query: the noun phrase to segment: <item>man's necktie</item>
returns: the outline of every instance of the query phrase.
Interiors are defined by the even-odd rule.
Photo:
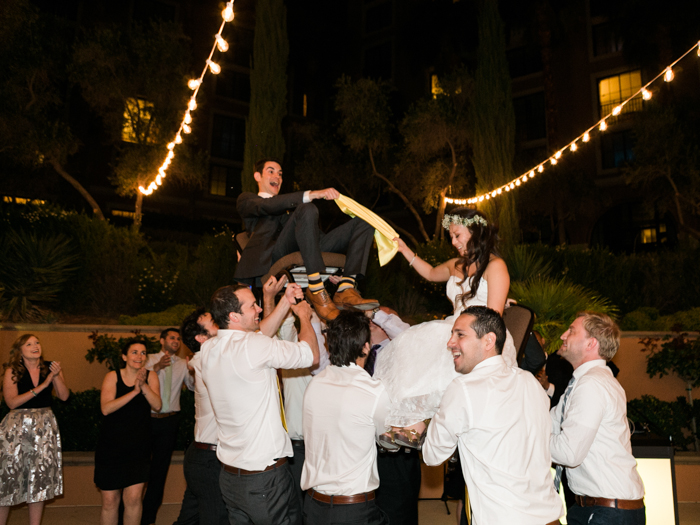
[[[276,373],[277,387],[279,397],[280,407],[280,414],[283,427],[288,432],[285,413],[284,408],[284,403],[280,386],[279,377]]]
[[[564,420],[564,412],[566,405],[567,400],[571,392],[575,379],[572,375],[572,377],[568,384],[567,388],[561,401],[562,407],[561,414],[560,427]],[[554,486],[556,491],[558,492],[561,481],[564,466],[558,464],[555,471]]]
[[[379,344],[374,344],[371,348],[365,364],[365,370],[372,376],[373,376],[376,359],[377,352],[381,345]]]
[[[161,413],[168,413],[170,410],[170,401],[172,386],[172,372],[173,368],[172,363],[165,368],[165,377],[163,389],[163,395]]]

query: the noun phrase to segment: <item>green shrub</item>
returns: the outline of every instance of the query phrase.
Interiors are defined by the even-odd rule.
[[[184,318],[192,312],[197,307],[193,305],[184,304],[174,306],[162,312],[154,312],[141,314],[134,316],[123,315],[119,317],[119,324],[124,325],[147,326],[179,326]]]
[[[54,397],[53,408],[61,433],[63,451],[94,451],[97,444],[103,419],[100,404],[100,391],[95,388],[80,392],[72,392],[68,400],[64,402]]]
[[[529,307],[536,313],[535,328],[546,340],[546,351],[550,353],[556,351],[561,344],[560,336],[564,333],[579,311],[586,310],[591,310],[607,314],[616,317],[617,309],[610,301],[579,285],[571,283],[564,279],[558,279],[543,277],[537,277],[525,282],[512,282],[509,296],[517,300],[519,304]]]
[[[687,451],[689,445],[693,442],[693,437],[690,431],[690,422],[693,415],[690,406],[683,397],[679,397],[673,402],[662,401],[653,396],[645,395],[640,399],[635,399],[628,402],[628,416],[635,424],[638,430],[646,427],[652,432],[664,437],[671,437],[676,448]],[[696,417],[700,411],[696,409]]]
[[[55,303],[58,296],[77,268],[77,256],[70,240],[61,234],[47,234],[41,236],[21,230],[9,230],[0,240],[0,281],[3,291],[0,301],[0,312],[3,318],[13,321],[42,321],[46,315],[46,307]]]
[[[693,309],[663,316],[659,315],[659,311],[655,308],[643,307],[627,314],[623,318],[620,324],[622,330],[631,331],[672,331],[675,327],[679,327],[684,330],[693,331],[700,331],[700,308],[693,308]]]

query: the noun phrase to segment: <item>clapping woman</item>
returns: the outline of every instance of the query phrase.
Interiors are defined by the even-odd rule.
[[[0,424],[0,524],[4,525],[9,515],[10,507],[24,502],[28,504],[30,525],[40,525],[45,501],[63,493],[61,440],[55,417],[51,409],[52,389],[62,401],[68,400],[69,394],[59,362],[48,362],[43,359],[41,345],[37,337],[31,334],[20,336],[13,344],[8,362],[4,364],[3,391],[5,402],[11,410]]]
[[[151,410],[159,411],[162,403],[159,394],[159,383],[156,373],[146,370],[147,353],[144,341],[135,338],[127,341],[122,350],[122,358],[126,365],[122,369],[108,372],[103,382],[101,393],[101,408],[104,418],[95,457],[94,481],[102,493],[101,525],[117,525],[119,505],[122,497],[124,501],[123,525],[139,525],[142,511],[143,488],[149,477],[150,437]]]

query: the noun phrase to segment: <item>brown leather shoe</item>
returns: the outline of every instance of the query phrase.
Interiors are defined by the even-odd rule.
[[[322,291],[313,294],[308,287],[305,292],[305,297],[313,307],[321,319],[328,321],[335,319],[340,312],[330,297],[325,287]]]
[[[341,292],[336,292],[333,298],[334,303],[341,309],[347,309],[370,310],[379,307],[379,302],[373,299],[363,299],[359,293],[355,288],[348,288]]]

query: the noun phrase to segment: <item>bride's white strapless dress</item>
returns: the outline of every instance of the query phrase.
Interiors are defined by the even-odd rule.
[[[452,353],[447,348],[454,322],[466,306],[487,305],[488,289],[487,281],[481,277],[476,296],[469,299],[464,306],[459,298],[470,289],[470,278],[459,285],[460,278],[453,276],[447,281],[446,294],[454,306],[454,313],[445,319],[426,322],[411,327],[392,340],[377,356],[374,377],[382,381],[392,402],[392,408],[385,424],[397,427],[405,427],[433,417],[439,406],[443,394],[450,382],[461,374],[455,372]],[[503,356],[508,366],[516,366],[516,353],[512,337],[508,332],[503,351]]]

